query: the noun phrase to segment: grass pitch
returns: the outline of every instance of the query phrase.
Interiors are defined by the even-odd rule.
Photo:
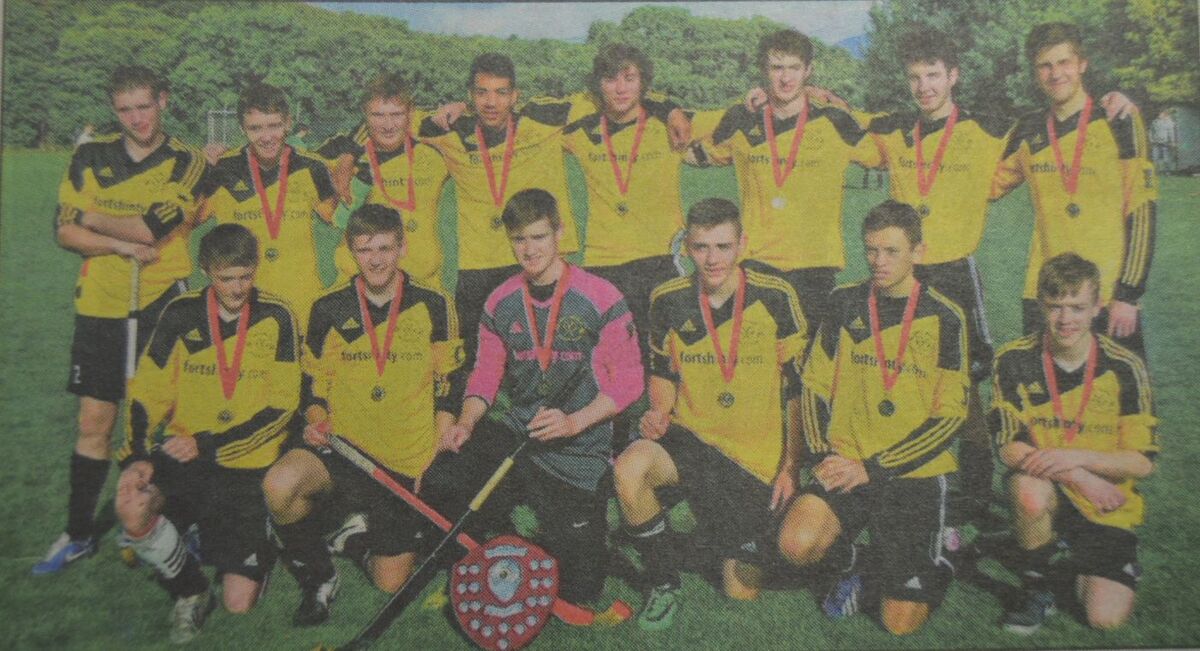
[[[726,600],[697,574],[685,574],[682,609],[671,631],[647,635],[630,622],[614,629],[576,629],[552,622],[533,645],[534,649],[854,648],[1153,647],[1198,645],[1200,636],[1200,562],[1192,557],[1200,534],[1200,503],[1192,493],[1200,447],[1187,424],[1200,421],[1200,407],[1192,398],[1191,378],[1200,364],[1195,323],[1200,320],[1200,303],[1195,299],[1196,257],[1192,249],[1200,234],[1195,218],[1200,199],[1200,180],[1168,178],[1162,182],[1157,255],[1145,307],[1151,369],[1164,449],[1155,475],[1141,485],[1149,503],[1148,523],[1139,530],[1145,573],[1132,623],[1110,634],[1091,631],[1066,614],[1055,617],[1038,633],[1027,638],[1006,634],[997,627],[1004,595],[1016,585],[1015,577],[991,558],[980,563],[986,580],[956,582],[926,628],[908,639],[893,638],[866,616],[835,623],[824,620],[813,594],[805,590],[769,591],[753,604]],[[136,649],[165,647],[170,603],[144,569],[128,570],[118,560],[112,531],[103,538],[99,554],[58,576],[33,578],[28,571],[62,527],[65,516],[68,456],[75,438],[75,399],[64,391],[72,323],[71,293],[79,258],[55,247],[52,231],[56,186],[68,157],[64,153],[6,151],[0,178],[0,426],[7,459],[0,491],[0,647],[28,649]],[[299,597],[293,580],[277,566],[267,595],[252,614],[237,617],[217,610],[192,646],[196,648],[302,649],[349,640],[385,600],[348,561],[338,560],[344,583],[330,623],[316,629],[292,629],[289,619]],[[985,280],[989,318],[997,344],[1020,335],[1019,295],[1032,219],[1027,194],[1022,190],[993,206],[978,260]],[[436,605],[417,603],[398,621],[380,647],[469,649]],[[840,279],[849,281],[864,275],[857,230],[865,210],[884,198],[883,190],[847,189],[845,208],[849,266]],[[731,169],[685,171],[683,193],[686,206],[705,196],[737,197]],[[641,597],[621,579],[609,578],[604,599],[624,598],[637,607]],[[851,169],[846,178],[857,186],[862,172]],[[330,232],[318,231],[325,246],[334,238]],[[582,223],[587,206],[573,204]],[[578,169],[573,169],[572,184],[581,190]],[[116,484],[112,473],[106,497]],[[453,215],[449,200],[442,213]]]

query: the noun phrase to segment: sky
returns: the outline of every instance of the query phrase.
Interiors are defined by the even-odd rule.
[[[633,9],[643,5],[668,5],[688,8],[693,15],[717,18],[742,18],[758,15],[790,26],[830,44],[866,33],[868,21],[868,10],[874,1],[840,0],[835,2],[650,2],[644,3],[622,2],[466,3],[418,3],[316,2],[312,4],[335,10],[384,15],[406,20],[411,28],[417,31],[464,35],[487,35],[505,38],[512,35],[524,38],[548,38],[584,42],[591,22],[598,20],[618,22]]]

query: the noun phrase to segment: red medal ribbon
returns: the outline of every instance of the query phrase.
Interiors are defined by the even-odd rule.
[[[275,210],[272,212],[263,182],[258,160],[248,146],[247,152],[251,174],[256,193],[260,198],[262,212],[268,228],[269,235],[272,240],[277,239],[283,216],[288,184],[288,173],[291,147],[285,146],[279,162],[279,170],[278,189]]]
[[[809,105],[806,99],[796,121],[794,136],[792,141],[785,170],[781,170],[775,131],[773,122],[774,118],[773,109],[769,103],[764,110],[764,125],[771,154],[772,169],[776,186],[780,189],[794,168],[799,146],[803,139],[809,114]]]
[[[943,133],[939,140],[937,148],[928,175],[925,171],[925,164],[924,151],[921,130],[921,121],[919,117],[914,127],[917,181],[920,196],[924,198],[930,193],[940,169],[942,161],[958,119],[959,111],[957,105],[953,105],[951,112],[946,121]]]
[[[730,341],[728,359],[725,355],[718,332],[713,319],[712,308],[702,290],[699,294],[699,302],[705,326],[714,347],[718,363],[724,379],[727,384],[733,380],[738,360],[738,353],[744,310],[746,287],[746,278],[744,270],[738,268],[739,280],[736,290],[733,317],[733,330]]]
[[[1071,167],[1066,169],[1056,130],[1053,110],[1047,115],[1047,130],[1052,150],[1054,154],[1064,188],[1068,194],[1073,196],[1076,191],[1081,169],[1081,163],[1085,146],[1087,131],[1093,106],[1092,98],[1088,96],[1079,118],[1076,130],[1077,138]]]
[[[913,287],[907,300],[903,317],[899,344],[895,361],[895,369],[894,373],[889,374],[881,335],[881,328],[875,287],[871,288],[868,302],[870,323],[883,384],[885,392],[890,392],[896,383],[903,368],[903,360],[905,356],[915,312],[918,304],[921,285],[920,281],[914,281]]]
[[[372,353],[379,377],[383,375],[397,324],[399,308],[403,294],[403,272],[398,272],[397,287],[388,311],[385,340],[381,350],[374,324],[371,319],[366,292],[365,281],[361,275],[356,278],[356,288],[364,330],[368,333],[372,349]]]
[[[489,185],[489,189],[496,207],[502,207],[510,172],[516,133],[516,129],[513,118],[510,116],[507,123],[506,132],[506,143],[504,152],[500,186],[497,191],[494,169],[481,125],[477,123],[475,130],[478,147],[481,153]]]
[[[232,366],[228,364],[223,340],[220,330],[219,308],[215,289],[209,288],[207,306],[210,337],[217,353],[218,370],[224,396],[226,400],[232,399],[240,376],[240,369],[247,339],[246,335],[250,318],[250,300],[246,300],[239,314],[236,334],[237,340],[233,357]]]
[[[623,196],[627,194],[633,167],[636,162],[646,123],[646,114],[644,108],[639,105],[639,111],[633,144],[629,155],[628,168],[623,177],[608,130],[606,115],[601,115],[600,123],[601,133],[619,192]]]
[[[1081,421],[1091,397],[1098,357],[1098,345],[1094,336],[1089,351],[1083,381],[1083,390],[1077,412],[1069,427],[1063,412],[1063,407],[1049,346],[1049,335],[1043,339],[1043,370],[1049,392],[1051,396],[1055,416],[1063,426],[1067,443],[1071,443],[1082,427]]]
[[[550,306],[544,344],[537,325],[530,288],[527,278],[525,282],[524,303],[528,324],[535,351],[540,367],[543,372],[547,371],[552,361],[553,345],[561,305],[569,284],[571,268],[570,264],[564,262],[564,269],[558,281],[550,301]]]
[[[410,132],[406,136],[406,146],[408,162],[407,191],[408,197],[406,202],[397,201],[387,191],[381,171],[377,154],[372,139],[367,141],[366,148],[369,158],[373,180],[386,200],[395,207],[404,211],[413,211],[415,207],[414,162],[413,142]]]

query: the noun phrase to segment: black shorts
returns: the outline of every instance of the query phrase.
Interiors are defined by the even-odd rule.
[[[1030,299],[1022,299],[1023,330],[1026,335],[1044,331],[1045,324],[1042,312],[1036,300]],[[1120,338],[1114,337],[1116,342],[1129,349],[1146,361],[1143,322],[1140,310],[1137,319],[1137,327],[1133,334],[1127,337]],[[1093,332],[1105,333],[1108,326],[1108,309],[1104,306],[1092,324]]]
[[[969,343],[970,377],[974,383],[987,378],[990,373],[994,351],[984,307],[983,286],[973,256],[961,259],[938,264],[920,265],[915,268],[915,275],[922,282],[932,287],[958,305],[964,312]]]
[[[1138,537],[1132,531],[1096,523],[1089,520],[1078,510],[1066,495],[1059,489],[1058,496],[1060,506],[1055,516],[1055,530],[1070,548],[1070,567],[1077,575],[1096,576],[1118,582],[1136,591],[1142,572],[1137,556]]]
[[[808,324],[810,336],[815,333],[823,319],[829,316],[831,307],[829,297],[836,284],[837,269],[833,267],[824,267],[806,268],[783,271],[755,260],[746,260],[742,263],[745,268],[780,277],[795,289],[799,299],[801,309]]]
[[[872,563],[864,569],[872,579],[878,580],[882,598],[931,604],[940,604],[954,571],[944,554],[948,480],[946,476],[916,479],[895,479],[882,483],[871,483],[847,493],[828,493],[816,482],[806,487],[802,493],[815,495],[825,501],[833,511],[842,526],[841,540],[848,544],[865,528],[869,531]]]
[[[673,423],[666,433],[656,442],[667,451],[676,467],[680,482],[679,486],[686,498],[697,522],[696,534],[698,543],[711,547],[720,558],[735,558],[758,563],[760,553],[767,550],[762,546],[773,544],[774,522],[770,508],[772,486],[761,481],[713,446],[703,442],[692,431]]]
[[[383,556],[395,556],[418,550],[422,542],[437,538],[436,529],[431,522],[349,461],[327,448],[318,450],[309,448],[321,462],[331,477],[333,488],[332,494],[333,512],[341,516],[351,513],[363,513],[367,520],[366,544],[372,555]],[[383,468],[385,472],[406,489],[413,491],[415,479]]]
[[[660,284],[680,275],[671,256],[665,255],[635,260],[619,265],[587,267],[588,271],[612,283],[624,297],[632,315],[639,335],[639,343],[644,367],[649,368],[649,340],[650,324],[649,317],[651,292]]]
[[[454,297],[460,332],[464,341],[465,360],[462,368],[469,373],[473,366],[477,349],[479,324],[488,297],[498,286],[521,270],[519,264],[505,267],[467,270],[459,270]]]
[[[267,511],[260,486],[266,469],[231,469],[200,461],[180,463],[162,453],[156,453],[151,458],[154,468],[152,482],[166,498],[162,513],[174,524],[181,534],[195,523],[199,529],[201,557],[221,573],[231,573],[261,582],[273,565],[277,550],[269,539],[267,531]]]
[[[76,314],[71,349],[71,365],[67,388],[70,393],[115,403],[123,399],[126,385],[125,368],[126,340],[126,318],[107,318],[86,316]],[[158,298],[137,313],[137,352],[139,356],[145,348],[160,315],[167,304],[186,290],[186,286],[182,280],[174,284]]]

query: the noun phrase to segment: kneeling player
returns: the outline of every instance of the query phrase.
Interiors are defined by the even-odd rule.
[[[872,556],[877,562],[867,569],[870,592],[882,596],[881,621],[888,631],[901,636],[920,629],[948,586],[952,567],[942,554],[945,527],[947,476],[957,468],[949,447],[965,418],[969,362],[963,312],[959,307],[912,275],[924,252],[920,219],[913,207],[890,200],[870,210],[862,229],[871,279],[836,289],[831,295],[832,317],[822,324],[803,371],[804,440],[815,463],[815,480],[789,508],[779,538],[780,553],[793,564],[835,571],[850,568],[824,602],[826,613],[834,618],[854,613],[863,584],[853,543],[863,528],[869,529]]]
[[[275,556],[265,531],[266,513],[259,487],[265,469],[275,460],[285,436],[285,426],[297,409],[300,374],[295,320],[286,305],[257,291],[253,286],[259,258],[257,240],[244,226],[228,224],[218,226],[202,238],[198,260],[211,282],[211,287],[181,296],[166,307],[131,384],[126,443],[118,456],[122,468],[115,506],[129,544],[141,559],[157,570],[161,583],[176,601],[170,641],[184,644],[195,636],[215,601],[197,558],[187,549],[181,533],[195,522],[201,533],[200,553],[222,576],[224,605],[229,612],[244,613],[254,606]]]
[[[407,248],[400,213],[379,204],[366,204],[349,217],[345,237],[360,273],[314,302],[304,350],[306,425],[303,436],[306,446],[288,451],[269,471],[264,482],[264,492],[289,570],[298,577],[304,596],[293,620],[298,627],[325,622],[337,588],[337,576],[322,534],[327,523],[315,511],[326,506],[334,495],[350,510],[367,512],[368,571],[377,588],[394,593],[408,578],[426,521],[349,462],[325,448],[333,432],[376,460],[410,491],[435,455],[440,433],[453,422],[448,376],[461,363],[461,347],[453,305],[442,293],[418,284],[396,266]]]
[[[1154,471],[1153,456],[1158,450],[1148,375],[1141,357],[1106,336],[1093,333],[1094,320],[1103,308],[1100,298],[1101,274],[1096,265],[1070,252],[1049,259],[1039,271],[1037,295],[1046,331],[1019,339],[1002,348],[995,365],[994,408],[990,419],[1002,460],[1012,471],[1009,481],[1025,598],[1022,609],[1005,614],[1003,627],[1017,633],[1033,633],[1054,610],[1055,600],[1047,581],[1050,559],[1057,550],[1057,536],[1068,542],[1077,576],[1076,591],[1090,626],[1106,630],[1122,625],[1132,613],[1140,570],[1137,560],[1137,537],[1131,529],[1143,522],[1144,503],[1134,484]]]
[[[514,194],[501,214],[514,254],[523,271],[505,281],[488,296],[479,327],[479,351],[459,417],[442,444],[450,451],[437,458],[426,482],[448,482],[460,498],[459,512],[501,461],[525,439],[531,439],[510,473],[486,504],[477,529],[492,524],[501,528],[517,499],[531,507],[539,520],[539,543],[560,561],[560,596],[570,602],[593,601],[603,589],[608,551],[605,546],[607,493],[602,487],[612,452],[612,418],[642,394],[644,383],[636,331],[625,300],[612,284],[564,261],[558,254],[563,228],[554,196],[542,189],[527,189]],[[503,385],[509,397],[508,409],[494,411],[494,418],[483,418]]]
[[[651,590],[637,621],[647,631],[669,628],[677,611],[680,580],[672,542],[666,534],[666,515],[655,491],[668,486],[682,486],[703,533],[719,546],[726,594],[745,599],[755,594],[734,571],[734,559],[758,546],[757,536],[769,528],[772,508],[786,503],[793,491],[799,442],[798,401],[789,401],[787,448],[785,455],[781,393],[784,377],[793,392],[798,386],[799,363],[807,342],[807,329],[795,291],[782,279],[739,267],[737,260],[747,244],[736,206],[724,199],[705,199],[688,211],[686,247],[696,266],[695,274],[658,285],[651,297],[651,345],[650,410],[641,418],[642,439],[631,444],[618,458],[615,469],[616,487],[627,530],[642,556]]]

